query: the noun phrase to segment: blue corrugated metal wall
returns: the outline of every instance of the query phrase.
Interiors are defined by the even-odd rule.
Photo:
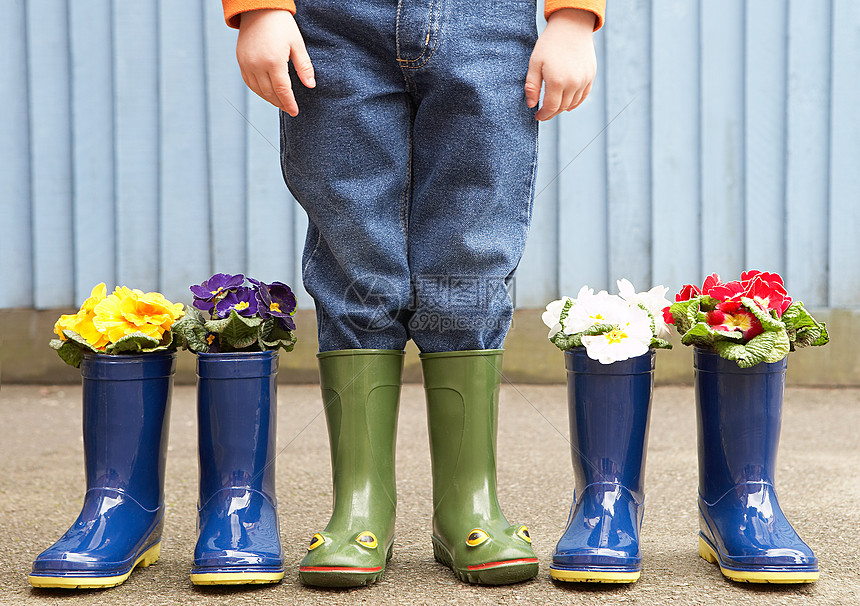
[[[860,293],[860,4],[854,0],[723,0],[610,0],[606,27],[597,36],[599,75],[590,99],[579,109],[542,126],[540,168],[532,236],[518,275],[516,293],[519,307],[539,307],[561,294],[574,294],[582,284],[612,289],[616,278],[629,277],[638,287],[660,282],[674,288],[716,270],[727,278],[753,267],[782,272],[792,293],[812,307],[858,307]],[[187,300],[187,286],[217,271],[244,272],[265,280],[281,279],[300,289],[300,255],[306,219],[282,184],[277,153],[278,132],[276,111],[244,89],[234,58],[235,33],[223,25],[218,0],[131,2],[112,0],[12,0],[0,22],[0,308],[57,308],[80,303],[98,281],[161,290],[172,299]],[[308,296],[300,291],[300,305],[310,307]]]

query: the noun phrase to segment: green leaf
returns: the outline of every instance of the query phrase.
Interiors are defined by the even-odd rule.
[[[792,350],[798,347],[815,346],[821,346],[829,343],[829,337],[825,325],[822,323],[817,326],[801,329],[792,335],[790,334]]]
[[[682,337],[695,325],[701,321],[698,316],[699,314],[699,302],[698,298],[694,298],[687,301],[675,302],[670,307],[670,312],[673,317],[676,329]]]
[[[732,360],[738,362],[747,358],[748,354],[745,344],[732,341],[719,341],[714,344],[714,348],[721,357],[728,360]]]
[[[767,351],[764,361],[768,363],[774,363],[779,361],[786,357],[791,350],[790,343],[787,332],[783,329],[778,331],[767,332],[753,338],[748,344],[748,346],[759,339],[763,342],[763,347],[767,347]]]
[[[564,327],[564,321],[567,317],[571,308],[572,308],[575,303],[573,299],[566,300],[560,313],[559,323]]]
[[[707,347],[713,346],[714,340],[714,332],[705,322],[697,322],[684,332],[681,340],[683,345],[695,345]]]
[[[789,344],[787,333],[783,330],[778,331],[767,331],[758,335],[745,344],[723,341],[715,343],[715,349],[720,356],[729,360],[735,360],[741,368],[748,368],[763,362],[768,363],[777,362],[789,354]]]
[[[792,350],[797,347],[814,346],[820,346],[829,342],[829,337],[825,325],[817,321],[806,311],[801,302],[797,301],[792,303],[783,315],[782,319],[787,328]]]
[[[556,346],[563,351],[575,346],[571,336],[565,334],[563,329],[565,320],[569,314],[569,312],[575,303],[575,301],[571,299],[567,299],[564,303],[558,321],[562,329],[549,339]]]
[[[292,332],[283,329],[277,320],[268,320],[262,325],[259,340],[268,349],[276,349],[281,348],[286,352],[292,351],[296,342],[296,339]]]
[[[187,310],[185,315],[175,323],[173,324],[172,329],[177,346],[195,352],[209,353],[209,343],[207,340],[207,332],[205,326],[205,321],[200,311],[192,307]]]
[[[557,347],[563,351],[577,347],[582,347],[582,338],[585,336],[591,336],[604,334],[614,329],[616,326],[609,324],[596,324],[584,331],[571,335],[567,335],[562,332],[557,333],[551,340]]]
[[[581,346],[581,339],[580,334],[574,335],[566,335],[564,332],[560,331],[549,340],[561,350],[565,351],[574,347]]]
[[[609,332],[616,328],[616,325],[610,324],[595,324],[581,333],[580,332],[581,336],[592,336],[604,334]]]
[[[247,318],[238,314],[235,310],[231,310],[229,318],[206,321],[204,325],[208,332],[218,335],[221,351],[238,350],[243,350],[257,343],[259,335],[259,327],[264,321],[258,317]]]
[[[783,314],[782,319],[783,323],[788,327],[796,330],[807,327],[815,326],[818,324],[807,311],[804,307],[802,302],[796,301],[789,306]]]
[[[276,323],[274,319],[271,318],[264,321],[258,328],[258,340],[262,342],[267,338],[275,327]]]
[[[742,297],[741,302],[744,307],[758,319],[765,331],[781,331],[785,328],[783,322],[775,318],[765,311],[752,299],[746,297]]]
[[[812,342],[811,346],[821,346],[827,344],[829,341],[829,336],[825,323],[819,323],[820,331],[820,335]]]
[[[651,348],[664,349],[672,349],[672,344],[668,341],[661,339],[657,337],[653,337],[650,346]]]
[[[55,339],[50,342],[51,347],[57,350],[58,353],[62,360],[68,364],[76,368],[79,368],[82,360],[84,351],[78,344],[70,340],[65,340]]]
[[[73,342],[79,346],[83,351],[87,351],[95,353],[102,353],[88,342],[78,333],[70,330],[63,330],[63,334],[68,340]]]
[[[162,341],[138,332],[127,335],[123,337],[114,343],[110,344],[106,347],[105,353],[112,355],[126,353],[146,353],[154,351],[160,347],[166,349],[167,345],[162,345]],[[164,334],[166,334],[168,346],[172,339],[169,332]]]
[[[65,340],[57,339],[52,339],[49,344],[53,348],[57,351],[63,361],[72,366],[78,368],[85,352],[102,353],[90,344],[78,333],[70,330],[63,330],[63,334],[66,338]]]
[[[707,295],[701,295],[698,297],[700,304],[700,309],[704,309],[706,311],[711,311],[715,309],[717,304],[721,302],[719,299],[714,298]]]

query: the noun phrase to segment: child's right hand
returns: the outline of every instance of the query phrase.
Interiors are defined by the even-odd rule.
[[[589,94],[596,74],[596,62],[593,38],[595,19],[594,13],[579,9],[566,8],[555,11],[549,16],[546,28],[538,39],[530,59],[525,88],[527,106],[534,109],[539,103],[542,84],[544,88],[543,102],[535,116],[537,120],[549,120],[563,111],[569,111],[579,106]]]
[[[238,61],[243,79],[249,88],[259,96],[292,116],[297,116],[299,109],[292,90],[287,61],[292,61],[300,81],[308,88],[315,88],[314,69],[293,15],[286,10],[270,9],[261,9],[242,13],[236,51]]]

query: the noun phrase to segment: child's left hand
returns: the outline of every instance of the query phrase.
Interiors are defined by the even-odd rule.
[[[536,107],[540,99],[541,85],[545,85],[543,102],[536,114],[536,120],[549,120],[563,111],[568,111],[579,106],[589,93],[596,73],[596,58],[593,41],[595,15],[588,11],[576,9],[561,9],[551,14],[546,27],[537,42],[531,56],[525,84],[527,107]]]

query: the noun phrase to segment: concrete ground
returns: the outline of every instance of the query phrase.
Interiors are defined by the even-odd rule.
[[[647,469],[647,505],[642,538],[644,561],[641,581],[632,585],[611,586],[553,583],[547,570],[551,552],[566,523],[572,488],[564,386],[507,385],[502,389],[499,447],[499,497],[510,521],[528,523],[542,567],[536,579],[519,585],[495,588],[475,587],[458,582],[448,570],[434,561],[430,542],[431,476],[422,388],[417,385],[404,386],[399,431],[398,462],[399,513],[395,551],[382,582],[364,589],[324,591],[301,586],[296,568],[310,536],[327,523],[331,504],[330,465],[318,386],[281,386],[279,393],[279,450],[277,475],[281,530],[289,572],[280,585],[233,588],[195,588],[187,577],[195,539],[195,508],[197,484],[195,394],[193,387],[179,386],[174,394],[166,488],[168,508],[160,561],[152,567],[136,570],[123,586],[99,591],[34,590],[26,583],[32,559],[61,535],[78,514],[83,494],[82,447],[80,432],[80,387],[4,386],[0,392],[0,455],[4,470],[0,477],[0,534],[5,537],[6,555],[0,562],[0,603],[7,604],[357,604],[362,603],[475,604],[856,604],[860,603],[860,491],[857,464],[860,460],[860,389],[788,389],[778,471],[781,504],[792,522],[821,559],[821,580],[815,584],[794,586],[743,585],[724,580],[717,568],[697,556],[695,412],[692,387],[658,387],[655,391]]]

